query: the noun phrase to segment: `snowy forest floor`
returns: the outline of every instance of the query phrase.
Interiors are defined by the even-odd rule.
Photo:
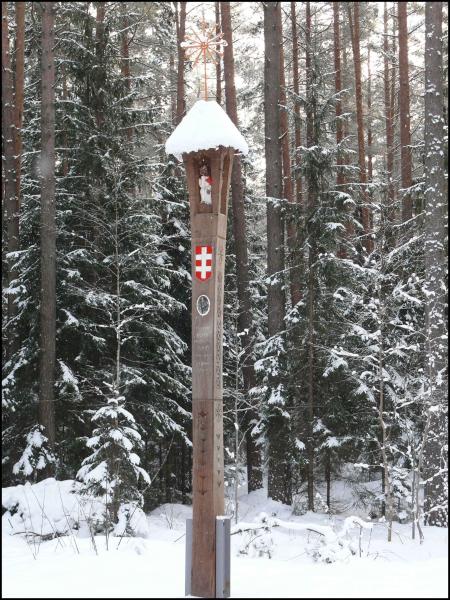
[[[386,523],[375,522],[372,529],[348,528],[350,515],[359,515],[356,509],[333,516],[309,512],[301,516],[293,516],[291,507],[269,500],[265,489],[249,494],[242,494],[239,500],[239,525],[232,524],[232,531],[261,523],[261,513],[265,513],[270,521],[277,518],[279,524],[268,531],[260,530],[253,534],[236,532],[231,539],[231,597],[272,598],[280,597],[305,598],[448,598],[447,571],[447,529],[424,527],[425,543],[411,540],[411,525],[394,523],[393,542],[386,542]],[[107,549],[105,536],[95,536],[96,553],[89,535],[81,528],[76,534],[41,542],[27,542],[20,530],[18,513],[5,512],[2,518],[3,574],[3,598],[119,598],[184,597],[185,519],[191,515],[191,507],[175,504],[164,504],[146,516],[145,537],[110,537]],[[73,482],[58,482],[47,480],[28,488],[27,501],[31,515],[33,511],[33,498],[43,500],[42,489],[47,490],[45,515],[38,524],[35,516],[34,530],[43,531],[43,520],[55,520],[51,527],[57,527],[70,512],[69,488]],[[12,505],[24,490],[23,486],[3,489],[3,505]],[[367,521],[367,515],[360,511],[359,516]],[[246,545],[248,554],[239,553]],[[316,528],[316,532],[308,530],[304,526]]]

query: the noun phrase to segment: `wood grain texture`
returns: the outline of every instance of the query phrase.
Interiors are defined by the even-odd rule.
[[[192,562],[192,595],[204,597],[215,597],[216,537],[216,516],[224,514],[223,400],[222,372],[223,324],[223,304],[228,194],[234,151],[228,148],[185,154],[183,158],[186,169],[191,211],[192,249],[192,398],[193,424],[193,521]],[[195,277],[195,246],[212,246],[212,276],[203,282]],[[212,205],[201,204],[198,184],[200,167],[206,160],[212,180],[211,192]],[[202,317],[197,310],[197,298],[204,294],[210,299],[210,311]]]

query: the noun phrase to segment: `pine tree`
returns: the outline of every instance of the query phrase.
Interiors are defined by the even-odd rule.
[[[307,316],[308,329],[307,338],[307,408],[305,420],[306,424],[306,441],[308,496],[308,509],[314,511],[314,441],[313,437],[314,427],[315,389],[315,290],[315,283],[316,275],[314,270],[317,256],[317,231],[312,225],[314,213],[317,209],[319,186],[319,173],[317,169],[310,167],[308,175],[307,214],[305,220],[305,225],[308,232],[308,239]],[[305,169],[317,158],[315,153],[318,131],[316,122],[317,112],[317,98],[314,87],[315,79],[315,65],[313,65],[312,25],[310,1],[306,5],[306,109],[306,137],[307,147],[312,149],[309,155],[304,158]],[[316,155],[320,157],[320,152]]]
[[[367,180],[364,133],[363,109],[362,100],[361,66],[360,45],[360,22],[359,3],[355,2],[353,6],[353,12],[351,6],[347,5],[348,18],[351,34],[351,40],[353,52],[353,58],[355,78],[356,110],[358,145],[358,158],[360,190],[362,200],[361,207],[361,218],[364,236],[363,242],[364,246],[369,254],[373,249],[373,241],[370,234],[370,210],[368,206],[368,199],[366,186]]]
[[[267,401],[268,473],[268,493],[271,498],[289,503],[291,498],[291,478],[289,461],[284,446],[288,429],[288,423],[284,409],[285,399],[284,385],[282,379],[283,367],[282,356],[285,351],[283,337],[285,309],[284,278],[284,244],[282,208],[282,165],[280,139],[279,94],[281,38],[279,11],[282,9],[280,3],[265,3],[264,10],[265,68],[264,75],[265,127],[266,183],[267,209],[267,270],[269,279],[268,288],[268,338],[266,351],[269,395]]]
[[[384,15],[383,20],[384,24],[383,37],[384,69],[383,73],[384,81],[384,97],[386,142],[386,166],[388,193],[388,202],[389,206],[388,217],[389,221],[394,222],[395,202],[395,190],[393,180],[394,157],[393,153],[394,133],[394,119],[391,92],[391,87],[389,63],[388,19],[387,2],[384,2]]]
[[[40,240],[41,256],[40,343],[41,349],[39,375],[39,423],[44,429],[50,450],[54,451],[55,443],[54,391],[55,370],[56,304],[56,235],[55,202],[55,98],[54,86],[55,80],[54,45],[54,3],[45,1],[42,5],[42,99],[41,136],[42,144],[40,164],[41,188],[41,236]]]
[[[402,210],[402,222],[406,221],[412,218],[412,200],[410,190],[412,183],[411,146],[410,119],[410,99],[409,80],[408,57],[408,41],[407,18],[408,2],[398,2],[398,47],[399,53],[398,57],[399,71],[399,105],[400,127],[401,161]]]
[[[16,295],[17,291],[17,270],[15,266],[16,254],[19,249],[19,208],[16,184],[16,165],[15,154],[17,133],[16,126],[13,74],[11,62],[8,22],[8,3],[2,3],[2,101],[3,105],[2,116],[2,134],[3,140],[2,149],[4,176],[4,186],[2,190],[3,205],[6,209],[7,231],[7,247],[8,251],[7,266],[8,271],[7,308],[7,321],[6,325],[7,335],[8,359],[17,349],[17,333],[16,329],[17,307]]]
[[[25,34],[25,2],[15,2],[16,37],[15,38],[15,59],[14,88],[15,96],[14,100],[15,106],[15,126],[16,130],[15,143],[15,151],[14,149],[16,163],[15,167],[17,207],[20,213],[20,191],[21,169],[22,137],[23,114],[24,92],[24,50],[25,42],[24,38]]]
[[[283,199],[287,202],[286,211],[288,217],[286,220],[286,240],[289,251],[291,305],[295,306],[301,299],[300,285],[298,269],[296,267],[297,255],[296,250],[298,245],[297,236],[297,224],[294,194],[291,167],[291,157],[287,100],[286,87],[285,64],[283,41],[281,42],[280,49],[280,80],[279,84],[280,90],[280,96],[279,100],[280,108],[280,133],[282,157],[283,191]],[[276,14],[279,20],[279,24],[281,39],[283,39],[283,32],[281,12]]]
[[[136,427],[135,420],[131,413],[124,408],[124,397],[119,395],[117,388],[111,386],[110,396],[107,400],[106,405],[99,408],[92,417],[92,421],[96,427],[92,435],[87,441],[87,446],[94,452],[84,459],[77,476],[84,484],[84,492],[98,496],[105,497],[105,523],[116,523],[121,503],[135,503],[141,507],[143,503],[143,497],[138,487],[138,483],[141,477],[145,483],[150,484],[150,478],[148,474],[140,465],[139,456],[132,450],[142,448],[143,444],[142,439]]]
[[[448,526],[448,507],[446,501],[448,494],[448,457],[446,449],[446,434],[448,418],[447,394],[448,390],[448,354],[446,342],[447,332],[445,313],[447,309],[446,297],[447,283],[447,275],[445,249],[447,238],[447,205],[445,201],[444,148],[443,88],[442,57],[442,2],[426,4],[425,91],[425,257],[426,281],[425,285],[426,311],[427,370],[429,390],[426,417],[425,460],[424,470],[425,482],[425,517],[427,525]]]
[[[299,158],[299,148],[301,144],[301,132],[300,109],[299,92],[300,94],[299,80],[300,76],[299,69],[299,55],[297,29],[296,2],[291,2],[291,17],[292,39],[292,59],[294,106],[294,111],[295,117],[294,122],[295,138],[295,177],[296,185],[295,190],[297,203],[301,206],[302,200],[302,183]]]
[[[186,202],[180,202],[179,183],[172,183],[176,194],[166,194],[166,166],[161,164],[161,128],[170,129],[170,120],[161,107],[161,97],[169,97],[170,88],[161,71],[161,41],[169,39],[171,11],[162,6],[143,17],[133,5],[126,14],[140,41],[149,45],[149,71],[134,73],[131,84],[119,76],[122,57],[110,33],[120,29],[125,15],[114,11],[105,12],[102,48],[95,34],[96,19],[83,3],[65,3],[56,14],[57,24],[63,24],[64,37],[58,41],[57,74],[63,60],[64,76],[56,79],[56,155],[57,289],[56,366],[55,374],[56,438],[59,461],[57,476],[74,477],[85,454],[84,439],[89,430],[86,419],[105,397],[104,380],[109,383],[117,349],[117,271],[123,285],[120,291],[122,392],[133,403],[145,427],[148,447],[158,447],[160,437],[174,435],[176,449],[187,450],[189,419],[188,369],[184,359],[190,332],[180,314],[187,313],[189,262]],[[39,180],[33,162],[40,140],[38,85],[29,85],[25,94],[22,232],[25,250],[19,254],[18,323],[20,346],[10,361],[4,361],[4,445],[10,478],[13,467],[27,451],[27,435],[37,427],[39,323],[39,210]],[[32,35],[27,37],[27,79],[34,82],[40,77],[38,50]],[[150,44],[144,31],[147,18],[156,24],[157,36]],[[129,129],[133,129],[132,149],[124,144]],[[160,127],[146,126],[144,137],[141,122],[159,121]],[[147,468],[152,466],[156,451],[146,453]],[[139,107],[140,95],[149,96],[145,110]],[[29,12],[25,27],[36,27]],[[97,93],[100,79],[105,90],[103,97]],[[134,69],[133,48],[130,49],[130,69]],[[186,472],[186,465],[180,465],[177,472]],[[190,489],[186,479],[184,494]]]

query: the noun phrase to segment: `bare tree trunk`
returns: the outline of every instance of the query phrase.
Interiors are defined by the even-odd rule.
[[[95,32],[96,36],[95,40],[96,52],[96,56],[100,67],[104,70],[102,62],[103,61],[105,38],[105,27],[104,23],[105,19],[105,2],[97,2],[96,11],[96,27]],[[100,85],[104,82],[102,81],[104,80],[100,81]]]
[[[310,227],[309,234],[309,251],[308,258],[309,266],[308,289],[308,358],[307,379],[308,389],[307,412],[307,439],[306,448],[308,464],[307,476],[308,510],[314,511],[314,451],[313,428],[315,400],[314,396],[315,388],[314,375],[315,357],[314,347],[315,339],[314,331],[315,309],[315,275],[314,270],[316,258],[316,244],[314,231]],[[307,101],[306,128],[307,147],[309,148],[315,145],[315,114],[313,106],[313,95],[312,50],[311,31],[312,31],[310,2],[306,2],[306,28],[305,32],[306,42],[306,97]],[[317,203],[317,191],[312,182],[308,182],[308,194],[307,219],[309,223]]]
[[[327,448],[326,453],[326,466],[325,470],[326,486],[326,501],[328,509],[330,509],[331,501],[331,450]]]
[[[336,125],[336,143],[339,148],[344,140],[344,132],[342,120],[342,101],[341,96],[342,88],[341,65],[341,50],[339,10],[340,6],[340,2],[333,2],[334,43],[334,57],[335,79],[335,89],[336,99],[335,103]],[[338,191],[344,191],[345,177],[343,169],[344,162],[342,149],[339,149],[337,160],[337,182]],[[355,232],[350,218],[347,218],[345,222],[346,235],[349,240]],[[345,258],[347,254],[343,246],[339,248],[338,257]]]
[[[221,80],[222,76],[221,71],[221,58],[219,55],[216,60],[217,60],[216,65],[216,101],[220,106],[222,99],[222,84]],[[215,2],[215,10],[216,32],[217,36],[221,32],[220,9],[220,2]],[[231,34],[231,28],[230,31]]]
[[[164,479],[163,466],[164,464],[163,459],[163,455],[162,444],[160,441],[158,444],[158,458],[159,466],[158,470],[159,488],[159,503],[162,504],[164,503],[165,490],[164,489]]]
[[[398,37],[397,26],[396,3],[392,2],[392,9],[391,48],[392,65],[391,70],[391,88],[390,92],[391,96],[391,109],[392,119],[393,141],[393,148],[395,145],[396,124],[398,120],[398,102],[397,75],[396,60],[397,46],[396,42]],[[393,151],[393,163],[395,163],[395,155]],[[393,172],[394,174],[395,165],[393,166]]]
[[[121,309],[121,276],[119,246],[119,223],[117,199],[116,198],[115,207],[114,236],[115,280],[116,312],[115,316],[116,350],[116,356],[115,373],[113,378],[115,396],[119,398],[121,381],[121,330],[122,326]],[[120,507],[119,486],[114,486],[111,491],[111,518],[113,523],[117,523],[118,513]],[[115,478],[119,480],[119,472],[120,460],[118,460],[117,445],[114,440],[110,447],[111,472],[115,473]],[[116,429],[118,428],[118,419],[117,412],[113,419],[113,424]]]
[[[17,132],[16,127],[16,113],[14,105],[14,96],[8,30],[7,2],[2,4],[2,89],[3,111],[2,121],[3,131],[4,181],[4,202],[6,207],[7,225],[7,252],[12,253],[19,251],[19,211],[16,182],[16,166],[15,153]],[[7,355],[9,359],[17,348],[17,340],[16,327],[14,321],[17,314],[17,306],[14,293],[8,293],[7,314]],[[14,265],[16,259],[12,256],[8,261],[8,269],[7,278],[8,286],[11,290],[18,275]]]
[[[165,485],[165,503],[172,503],[172,482],[171,478],[173,458],[173,455],[170,448],[166,452],[165,465],[164,463]]]
[[[349,77],[348,55],[347,40],[344,34],[341,46],[342,46],[342,71],[343,89],[351,87],[348,81]],[[349,120],[345,119],[342,125],[343,129],[343,134],[344,138],[348,138],[349,134]],[[342,99],[342,110],[344,114],[350,111],[347,100],[344,96]],[[346,165],[350,164],[350,159],[348,154],[345,154],[342,159],[344,164]]]
[[[299,55],[297,31],[296,2],[291,2],[292,47],[292,59],[293,81],[294,103],[294,116],[295,146],[295,191],[297,204],[301,207],[302,203],[302,178],[300,172],[300,157],[299,148],[301,145],[301,133],[300,110],[299,93],[300,95],[299,84]]]
[[[9,69],[10,67],[9,42],[8,29],[8,18],[7,5],[2,5],[2,84],[1,88],[2,100],[2,174],[2,218],[7,219],[7,214],[5,184],[6,171],[5,160],[7,137],[6,131],[7,129],[6,125],[7,107],[8,104],[7,99],[8,93],[6,85],[7,78],[11,76],[6,73],[6,61],[9,60]],[[2,244],[2,258],[7,250]]]
[[[298,284],[298,290],[299,298],[302,299],[302,288],[301,283],[304,279],[304,260],[302,246],[305,235],[304,224],[304,203],[301,170],[300,147],[302,142],[301,135],[300,106],[299,63],[299,49],[297,29],[296,2],[291,2],[291,23],[292,45],[292,71],[294,102],[294,139],[295,147],[294,154],[295,176],[295,196],[296,208],[294,216],[294,224],[296,237],[292,255],[291,276]],[[293,427],[296,434],[301,435],[302,423],[302,400],[299,376],[293,372],[295,410],[293,417]],[[296,332],[294,328],[293,333],[299,344],[300,329]]]
[[[15,157],[16,163],[15,167],[16,179],[16,200],[18,211],[20,211],[21,169],[22,139],[23,112],[24,108],[24,48],[25,26],[25,2],[15,2],[16,16],[16,37],[15,60],[15,126],[16,130],[15,141]],[[19,221],[19,214],[16,219]]]
[[[339,147],[344,137],[343,133],[342,116],[342,102],[341,98],[342,86],[341,80],[340,33],[339,12],[340,2],[333,2],[334,30],[334,57],[335,79],[335,88],[336,100],[335,104],[336,124],[336,143]],[[338,168],[342,165],[342,152],[339,150],[337,162],[338,166],[337,175],[337,184],[340,190],[345,181],[344,174],[342,168]]]
[[[92,102],[96,121],[97,130],[97,134],[100,144],[104,147],[107,142],[105,134],[103,130],[105,102],[104,98],[106,77],[105,52],[106,41],[105,36],[105,2],[96,2],[95,32],[96,80],[95,88],[88,84],[88,92]],[[90,226],[90,236],[94,250],[99,248],[98,244],[100,233],[98,223],[94,220]],[[99,276],[98,269],[92,268],[89,275],[92,284],[96,285]],[[89,12],[90,5],[87,3],[87,12]]]
[[[358,150],[359,178],[363,203],[361,211],[364,236],[363,242],[367,252],[373,251],[373,241],[370,234],[370,210],[367,204],[368,200],[366,186],[367,181],[365,157],[364,127],[362,97],[361,68],[360,45],[360,29],[359,2],[353,2],[353,18],[351,4],[347,2],[347,7],[353,52],[355,79],[356,110],[357,124]]]
[[[399,94],[400,130],[401,158],[401,183],[403,190],[409,189],[412,185],[411,145],[410,122],[410,103],[409,80],[408,55],[407,7],[407,2],[398,2],[399,58],[399,79],[400,83]],[[402,221],[404,222],[412,218],[412,198],[410,193],[403,191],[402,204]]]
[[[247,235],[245,218],[244,197],[244,190],[240,156],[235,156],[231,178],[232,218],[236,257],[237,292],[239,305],[238,324],[238,332],[242,334],[241,342],[245,352],[242,358],[244,386],[247,402],[251,406],[249,391],[255,384],[255,376],[252,358],[253,352],[253,323],[248,260]],[[227,112],[234,124],[238,127],[238,118],[235,83],[233,45],[231,21],[230,2],[221,2],[222,28],[227,45],[224,50],[225,97]],[[251,423],[257,416],[255,411],[252,407],[244,414],[243,425],[246,433],[248,492],[262,487],[261,457],[251,433]]]
[[[393,106],[391,102],[391,88],[389,72],[389,54],[388,31],[388,19],[387,2],[384,2],[384,38],[383,42],[384,64],[384,103],[385,107],[386,151],[387,190],[387,198],[388,202],[387,213],[387,219],[390,224],[394,223],[395,215],[395,192],[393,182],[394,154],[394,133]]]
[[[448,415],[448,351],[446,343],[447,335],[447,303],[446,244],[447,204],[445,198],[445,132],[443,99],[444,93],[443,79],[442,2],[430,2],[425,5],[426,40],[425,51],[425,250],[426,296],[426,333],[430,397],[429,402],[429,432],[425,442],[424,461],[425,495],[425,518],[427,524],[443,527],[448,527],[448,508],[446,490],[448,486],[448,456],[446,451]]]
[[[104,91],[105,73],[104,64],[105,28],[104,24],[105,16],[105,2],[97,2],[96,19],[96,51],[98,75],[97,95],[96,102],[96,107],[95,111],[97,127],[101,130],[104,120],[103,110],[104,104],[103,97]]]
[[[64,144],[63,157],[63,165],[62,163],[63,171],[63,176],[67,176],[69,170],[68,159],[68,136],[66,128],[63,135]],[[61,65],[62,77],[62,85],[63,89],[62,91],[63,97],[62,95],[64,101],[68,99],[67,80],[66,71],[64,65]]]
[[[370,43],[368,47],[367,70],[367,151],[368,159],[367,170],[368,182],[371,183],[373,178],[373,162],[372,151],[373,153],[372,144],[372,120],[371,111],[372,107],[371,96],[372,92],[371,85],[371,76],[370,53]],[[371,228],[372,230],[372,223]]]
[[[180,473],[181,477],[181,485],[180,483],[181,491],[181,498],[183,505],[186,501],[186,476],[185,465],[186,461],[185,456],[186,452],[185,447],[185,443],[186,442],[182,441],[181,446],[181,469]]]
[[[285,296],[283,288],[284,260],[284,241],[281,203],[282,193],[282,177],[280,131],[279,97],[281,33],[279,27],[279,19],[277,14],[281,9],[280,2],[271,2],[263,4],[264,16],[265,64],[264,71],[265,131],[266,183],[267,209],[267,268],[270,281],[268,288],[268,333],[271,338],[279,335],[284,328],[285,304]],[[269,419],[268,430],[269,445],[268,472],[268,493],[270,498],[290,503],[290,499],[287,487],[284,446],[286,442],[285,435],[285,419],[279,414],[272,414]]]
[[[411,530],[412,540],[415,540],[416,520],[416,510],[415,506],[416,492],[416,480],[417,470],[416,459],[415,454],[413,454],[412,461],[412,472],[411,495],[411,525],[412,529]]]
[[[177,107],[176,124],[179,124],[185,113],[185,90],[184,77],[185,55],[185,51],[181,44],[185,36],[186,14],[186,2],[180,2],[180,7],[179,18],[177,18],[177,45],[178,55],[177,78]]]
[[[54,28],[54,2],[42,2],[42,73],[41,138],[42,143],[41,156],[41,292],[40,315],[41,335],[40,372],[39,421],[48,439],[50,448],[54,449],[55,437],[54,404],[56,314],[56,234],[55,211],[55,99]]]
[[[121,307],[120,303],[121,293],[120,270],[119,249],[119,234],[118,211],[117,202],[116,200],[115,215],[115,259],[116,281],[116,360],[115,386],[118,393],[119,391],[121,380]]]
[[[308,294],[308,373],[307,378],[308,386],[307,421],[307,442],[306,446],[308,463],[308,479],[307,483],[308,503],[308,510],[314,511],[314,445],[313,430],[314,416],[315,394],[315,354],[314,350],[315,338],[314,324],[315,314],[314,306],[315,300],[314,277],[314,264],[316,259],[315,244],[313,240],[310,246],[309,263]]]
[[[239,351],[236,356],[235,379],[235,391],[234,414],[234,440],[235,444],[234,451],[234,480],[234,511],[235,523],[238,523],[239,504],[238,500],[239,478],[239,414],[238,409],[239,387],[240,357]]]
[[[387,452],[388,432],[385,417],[386,412],[385,399],[384,376],[385,345],[384,334],[386,327],[386,317],[385,308],[386,300],[382,281],[377,277],[376,286],[376,295],[378,299],[379,307],[378,322],[379,320],[378,359],[379,404],[378,409],[378,418],[380,425],[381,439],[379,443],[381,454],[383,469],[383,474],[382,481],[385,503],[385,508],[388,525],[388,542],[392,542],[393,500],[393,492]],[[381,233],[381,239],[379,244],[380,260],[380,269],[381,277],[385,276],[386,225],[384,213],[382,210],[380,227]]]
[[[129,34],[128,30],[129,26],[129,19],[127,14],[125,14],[125,4],[121,2],[120,8],[122,12],[122,29],[120,37],[121,39],[121,74],[124,79],[127,92],[131,92],[131,75],[129,51]],[[131,142],[133,133],[133,129],[127,126],[126,131],[127,142]]]
[[[170,88],[171,110],[171,119],[172,123],[175,123],[176,115],[176,95],[174,82],[175,66],[175,62],[174,53],[175,52],[171,51],[169,57],[169,61],[170,81],[171,83]]]
[[[291,303],[294,307],[301,299],[300,275],[297,265],[297,236],[294,205],[295,201],[292,181],[291,162],[289,140],[289,129],[286,90],[284,55],[283,43],[280,44],[280,80],[279,84],[280,94],[280,133],[282,156],[283,184],[283,197],[288,203],[287,211],[290,207],[292,213],[287,222],[287,240],[290,257],[290,281]],[[281,40],[283,39],[282,27],[281,10],[276,15],[278,15]]]
[[[370,62],[371,48],[369,41],[368,45],[367,66],[367,170],[368,182],[372,184],[373,176],[373,150],[372,146],[373,144],[372,125],[372,103],[371,99],[372,95],[371,74],[371,66]],[[369,212],[369,225],[370,231],[373,231],[373,215],[371,209]],[[368,194],[369,201],[372,198],[370,191]]]
[[[129,45],[128,31],[129,23],[128,15],[125,14],[122,6],[122,29],[120,37],[121,39],[121,73],[124,79],[127,91],[131,90],[130,73]]]
[[[383,365],[384,360],[383,353],[383,344],[381,339],[380,343],[379,362],[379,406],[378,411],[381,433],[381,444],[380,442],[383,467],[384,494],[386,501],[386,510],[388,525],[388,542],[392,542],[393,501],[393,497],[392,493],[388,459],[386,449],[387,438],[386,427],[383,414],[385,409],[384,406],[384,398]]]

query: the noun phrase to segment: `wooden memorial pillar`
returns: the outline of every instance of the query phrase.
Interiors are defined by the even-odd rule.
[[[248,153],[248,147],[243,137],[221,107],[215,101],[197,100],[166,142],[166,152],[184,160],[189,194],[192,235],[192,354],[193,498],[192,555],[188,553],[191,568],[186,577],[187,589],[191,595],[210,598],[219,597],[229,594],[227,572],[217,552],[220,575],[216,580],[216,517],[224,516],[223,396],[222,381],[223,311],[224,275],[226,243],[228,198],[234,152]],[[229,548],[228,540],[222,539],[223,547]]]
[[[216,589],[216,517],[224,514],[223,396],[222,381],[223,316],[224,275],[226,242],[228,197],[234,149],[219,147],[219,148],[183,154],[189,191],[192,234],[192,405],[193,427],[193,510],[191,594],[197,596],[214,598]],[[201,187],[202,177],[206,184],[206,191],[202,194]]]

